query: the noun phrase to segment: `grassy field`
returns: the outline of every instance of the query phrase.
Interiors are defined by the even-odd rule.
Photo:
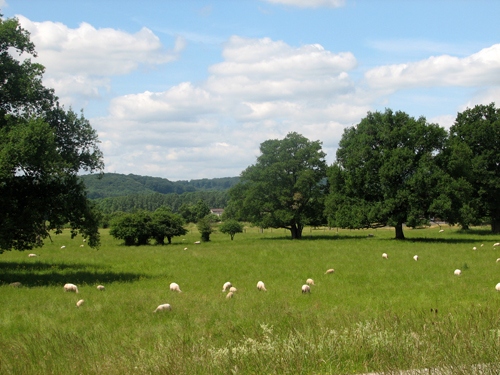
[[[342,374],[422,368],[449,368],[454,373],[471,373],[472,365],[487,364],[482,373],[500,374],[500,294],[494,287],[500,280],[500,249],[492,246],[500,238],[490,234],[487,227],[464,232],[446,226],[443,233],[434,228],[405,231],[406,241],[393,241],[394,230],[349,231],[305,228],[303,240],[292,241],[284,230],[260,230],[252,228],[230,240],[229,235],[213,234],[209,243],[194,245],[200,236],[194,228],[184,239],[175,238],[170,246],[125,247],[102,230],[102,249],[80,248],[81,239],[70,240],[69,232],[53,237],[54,241],[35,251],[40,257],[28,258],[28,252],[6,252],[0,256],[0,374]],[[226,299],[221,286],[228,280],[239,290],[232,299]],[[310,294],[302,295],[301,288],[307,278],[315,279]],[[171,303],[172,311],[153,314],[154,308],[163,303]],[[63,292],[64,283],[78,284],[79,294]],[[267,292],[259,292],[255,286],[260,279],[266,284]],[[170,292],[170,282],[178,283],[183,293]],[[11,282],[22,282],[22,288],[9,287]],[[107,290],[101,293],[95,287],[101,283]],[[85,304],[77,309],[76,302],[84,298]],[[454,276],[454,269],[462,269],[462,276]],[[335,268],[335,274],[324,274],[328,268]],[[381,257],[384,252],[390,256],[387,260]]]

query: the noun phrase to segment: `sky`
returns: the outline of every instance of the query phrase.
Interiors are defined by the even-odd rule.
[[[139,1],[123,0],[0,0],[0,8],[4,18],[18,17],[22,27],[29,31],[39,56],[31,59],[45,66],[44,85],[54,89],[62,104],[84,114],[98,134],[107,172],[163,177],[173,181],[237,176],[256,161],[261,143],[269,139],[282,139],[290,132],[298,132],[312,141],[321,140],[328,164],[332,164],[344,129],[356,125],[371,111],[402,111],[449,129],[459,112],[478,104],[500,103],[500,1],[488,0],[146,0]]]

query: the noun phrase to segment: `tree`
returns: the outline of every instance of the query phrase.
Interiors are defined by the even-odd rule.
[[[451,175],[458,179],[465,180],[471,187],[469,193],[459,206],[459,220],[466,225],[470,223],[475,224],[485,217],[490,219],[492,233],[500,233],[500,109],[495,108],[495,102],[488,105],[477,105],[473,108],[469,108],[458,114],[455,122],[450,129],[448,151],[447,167]]]
[[[179,209],[179,213],[187,223],[193,223],[197,221],[196,218],[194,211],[195,206],[189,205],[187,203],[183,203]]]
[[[157,244],[164,245],[164,238],[167,237],[169,245],[171,243],[171,239],[176,236],[182,236],[188,233],[188,230],[184,228],[184,222],[181,216],[177,214],[172,213],[169,207],[163,206],[156,210],[152,215],[152,237],[156,239]]]
[[[291,132],[282,140],[273,139],[263,142],[260,146],[261,155],[257,159],[256,164],[250,166],[241,173],[241,182],[230,190],[231,204],[238,208],[241,216],[249,220],[255,225],[263,227],[284,228],[290,230],[292,239],[300,239],[305,225],[319,225],[323,220],[323,198],[326,191],[326,184],[322,182],[326,176],[326,169],[325,154],[321,149],[321,141],[310,141],[299,133]]]
[[[213,224],[209,216],[211,215],[208,215],[198,220],[197,226],[199,233],[200,231],[202,241],[206,242],[210,241],[209,236],[210,238],[210,234],[214,232],[214,230],[212,224]]]
[[[110,235],[117,239],[121,239],[125,241],[125,246],[142,245],[147,245],[152,236],[153,230],[152,219],[150,213],[146,211],[139,211],[135,213],[131,213],[119,216],[114,220],[111,223]]]
[[[35,47],[30,41],[28,32],[20,27],[17,19],[0,20],[0,252],[13,249],[24,250],[43,245],[43,239],[48,238],[50,229],[60,233],[63,227],[69,222],[73,237],[80,233],[87,238],[90,246],[95,247],[99,246],[98,213],[86,198],[85,188],[76,175],[80,169],[91,172],[103,170],[102,154],[99,150],[97,135],[83,115],[79,117],[59,106],[53,91],[42,86],[43,65],[32,63],[30,59],[18,60],[12,53],[36,56]]]
[[[235,220],[228,220],[224,222],[218,227],[218,229],[221,233],[228,234],[231,236],[231,240],[233,240],[236,233],[242,233],[243,231],[243,225],[237,221]]]
[[[413,227],[427,223],[432,212],[431,208],[435,201],[444,199],[438,187],[447,175],[436,163],[436,155],[443,150],[446,139],[446,131],[435,124],[428,124],[423,116],[416,120],[403,112],[396,112],[386,109],[385,113],[370,113],[356,126],[345,129],[337,151],[337,160],[329,169],[328,173],[330,186],[330,192],[325,204],[328,217],[331,225],[346,228],[367,228],[389,225],[395,227],[396,239],[404,239],[403,224]]]
[[[198,221],[208,215],[211,214],[210,208],[208,206],[204,201],[200,199],[197,203],[195,207],[194,206],[193,211],[195,215],[196,221]]]

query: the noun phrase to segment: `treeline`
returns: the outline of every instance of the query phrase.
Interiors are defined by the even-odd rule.
[[[234,177],[181,181],[174,182],[164,178],[144,176],[129,174],[106,173],[102,176],[94,175],[88,175],[80,176],[86,186],[87,192],[87,198],[92,199],[125,196],[133,194],[143,194],[147,195],[155,193],[166,194],[176,194],[180,195],[184,193],[199,191],[226,191],[239,182],[239,177]]]
[[[146,210],[152,212],[163,206],[167,206],[175,213],[179,212],[182,205],[192,206],[196,205],[198,201],[202,200],[210,208],[226,208],[230,197],[226,191],[198,191],[184,193],[180,195],[175,193],[169,194],[151,193],[153,194],[132,194],[124,196],[106,198],[94,200],[99,210],[105,214],[108,214],[120,211],[125,212],[134,212],[138,210]]]

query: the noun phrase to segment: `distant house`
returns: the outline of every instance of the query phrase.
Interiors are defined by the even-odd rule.
[[[224,209],[211,209],[211,211],[210,209],[211,213],[216,215],[220,217],[224,211]]]

